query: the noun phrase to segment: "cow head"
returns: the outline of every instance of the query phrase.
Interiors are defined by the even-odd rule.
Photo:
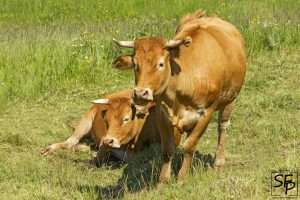
[[[164,38],[150,38],[138,39],[134,41],[119,41],[114,39],[114,42],[118,45],[122,47],[126,47],[135,49],[133,55],[127,56],[122,56],[116,59],[113,64],[117,68],[122,70],[127,69],[134,68],[135,76],[135,82],[136,86],[133,92],[133,99],[135,104],[143,105],[146,102],[151,101],[157,96],[161,94],[166,88],[169,82],[171,75],[170,49],[176,48],[183,44],[188,44],[191,40],[190,36],[182,39],[176,40],[168,40]]]
[[[127,145],[132,141],[135,143],[138,138],[146,118],[147,117],[141,118],[136,118],[136,111],[135,106],[130,102],[133,101],[129,98],[121,97],[114,97],[116,98],[104,99],[100,99],[92,101],[92,103],[97,104],[102,104],[106,105],[101,111],[102,118],[103,118],[107,125],[107,132],[106,136],[102,140],[100,144],[108,148],[120,148]]]

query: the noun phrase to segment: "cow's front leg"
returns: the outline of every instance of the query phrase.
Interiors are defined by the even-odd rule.
[[[193,157],[195,151],[199,140],[205,131],[213,113],[214,109],[210,108],[207,108],[204,113],[199,119],[195,127],[191,133],[188,136],[183,145],[184,157],[183,163],[178,175],[179,180],[180,179],[184,178],[187,174],[189,170]]]
[[[46,156],[50,155],[55,152],[62,149],[69,149],[76,145],[78,143],[79,139],[73,136],[72,136],[69,138],[64,142],[60,143],[56,143],[49,146],[43,149],[41,152],[42,155]]]
[[[171,177],[171,164],[175,153],[174,134],[174,129],[170,121],[168,120],[167,115],[162,109],[159,105],[156,108],[157,123],[159,131],[161,137],[162,151],[162,166],[159,179],[160,182],[164,182],[170,179]]]
[[[42,155],[46,156],[50,155],[55,152],[62,149],[69,149],[75,146],[83,136],[87,135],[90,131],[92,126],[94,115],[95,117],[95,110],[93,110],[86,113],[85,114],[81,119],[72,136],[65,141],[60,143],[56,143],[49,146],[43,149],[41,152]]]

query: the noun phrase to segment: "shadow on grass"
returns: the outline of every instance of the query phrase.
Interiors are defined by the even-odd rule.
[[[137,192],[145,188],[152,189],[150,188],[155,188],[158,182],[160,169],[161,165],[160,154],[160,145],[153,145],[148,148],[137,154],[136,158],[125,167],[123,173],[121,177],[118,181],[116,185],[110,185],[103,187],[97,185],[93,188],[98,194],[98,200],[107,199],[120,199],[124,197],[125,193],[132,193]],[[195,169],[199,170],[199,166],[205,172],[211,165],[213,158],[210,154],[206,155],[201,154],[197,151],[195,154],[192,165],[192,171]],[[182,163],[183,157],[182,151],[178,149],[173,162],[173,170],[175,174],[178,174]],[[90,186],[85,185],[78,188],[80,191],[84,191],[91,190]],[[114,167],[118,168],[123,165],[110,162],[109,164],[117,165]],[[113,169],[110,165],[110,169]]]
[[[105,161],[105,165],[104,163],[99,163],[94,159],[87,160],[85,159],[77,159],[79,158],[73,159],[74,164],[75,163],[80,163],[86,165],[86,167],[91,168],[95,168],[95,167],[99,168],[102,167],[106,167],[112,170],[119,169],[123,167],[123,166],[127,164],[123,162],[119,160],[119,159],[112,156],[111,156]]]

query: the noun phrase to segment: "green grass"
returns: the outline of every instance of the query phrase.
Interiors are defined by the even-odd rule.
[[[270,174],[272,170],[287,169],[300,172],[300,138],[299,134],[300,118],[300,94],[299,90],[300,64],[300,2],[284,0],[238,1],[173,0],[157,1],[112,1],[30,0],[26,1],[16,0],[0,1],[0,199],[91,199],[116,197],[130,199],[270,199]],[[160,185],[156,184],[160,166],[160,146],[154,146],[141,153],[135,161],[117,168],[113,167],[94,167],[86,162],[91,156],[87,153],[77,153],[65,150],[49,158],[40,157],[39,152],[46,145],[64,140],[72,133],[69,123],[76,122],[89,107],[89,101],[101,95],[124,88],[133,88],[133,72],[121,72],[111,68],[114,57],[131,51],[118,48],[111,42],[111,38],[130,39],[148,36],[161,36],[172,38],[179,19],[182,15],[200,8],[205,9],[208,15],[217,15],[235,24],[240,30],[246,41],[248,69],[245,83],[232,117],[232,125],[226,141],[226,168],[221,172],[214,172],[206,163],[213,157],[217,139],[216,116],[198,145],[198,152],[189,177],[185,182],[177,182],[174,177],[171,182]],[[182,155],[180,146],[174,162],[174,173],[178,172]]]

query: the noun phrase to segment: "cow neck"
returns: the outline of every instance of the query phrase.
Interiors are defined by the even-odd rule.
[[[132,145],[131,146],[132,149],[135,150],[136,150],[137,143],[139,139],[140,135],[142,131],[143,126],[145,122],[140,121],[142,120],[146,120],[144,119],[136,119],[138,120],[137,127],[135,134],[135,137]]]
[[[168,83],[167,87],[161,95],[159,95],[158,99],[158,103],[164,102],[168,107],[172,108],[174,105],[176,97],[176,92],[177,80],[177,76],[171,76],[169,80],[169,85]]]

